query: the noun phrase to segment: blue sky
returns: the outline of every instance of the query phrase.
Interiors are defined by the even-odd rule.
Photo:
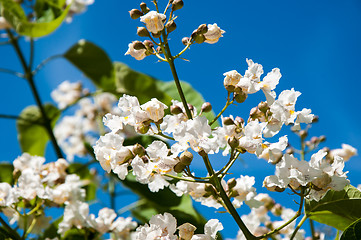
[[[300,110],[305,107],[312,109],[313,113],[320,117],[320,121],[310,129],[310,136],[327,135],[327,140],[323,147],[340,148],[342,143],[347,143],[361,150],[360,105],[361,71],[361,1],[352,0],[346,1],[323,0],[317,1],[264,0],[248,1],[229,0],[222,3],[216,0],[200,1],[185,1],[185,8],[175,13],[179,16],[176,21],[178,28],[170,37],[173,54],[182,49],[181,38],[189,35],[202,23],[216,23],[227,32],[217,44],[208,44],[194,45],[184,55],[190,62],[179,60],[176,65],[180,78],[192,84],[212,104],[215,111],[221,110],[225,102],[226,92],[223,87],[223,73],[234,69],[243,74],[246,69],[246,57],[262,64],[266,73],[277,67],[281,69],[282,77],[276,91],[278,95],[282,90],[294,88],[302,93],[296,106]],[[165,81],[172,80],[170,69],[165,63],[158,63],[154,57],[148,57],[142,61],[138,61],[128,56],[124,56],[129,42],[140,39],[136,34],[136,27],[141,25],[139,21],[130,19],[128,11],[139,6],[140,1],[96,0],[86,13],[76,16],[71,24],[64,24],[54,33],[47,37],[38,39],[36,43],[35,65],[51,55],[62,53],[80,39],[86,39],[100,46],[108,53],[112,60],[124,62],[134,69],[151,75]],[[64,60],[59,59],[48,64],[36,77],[36,82],[40,89],[43,102],[52,101],[49,92],[64,80],[89,82],[82,74]],[[26,82],[8,75],[1,74],[2,92],[0,99],[0,114],[19,114],[22,109],[34,101]],[[1,129],[3,136],[0,140],[1,161],[11,161],[21,153],[17,142],[15,124],[12,120],[0,119]],[[238,165],[234,171],[238,174],[250,174],[256,176],[258,191],[266,192],[261,188],[264,175],[273,173],[273,168],[267,168],[264,161],[245,157],[245,165]],[[247,116],[251,107],[255,106],[265,97],[260,93],[249,97],[245,104],[239,104],[226,112],[229,114]],[[0,46],[1,57],[0,67],[21,70],[18,60],[10,47]],[[353,185],[360,184],[361,164],[361,156],[356,156],[346,163],[346,170],[350,171],[348,175]],[[214,211],[201,208],[208,218],[214,216]],[[230,237],[235,235],[234,226],[231,222],[228,231]],[[21,42],[25,51],[28,47],[28,42]],[[288,200],[290,207],[293,200]],[[150,6],[152,1],[146,0]]]

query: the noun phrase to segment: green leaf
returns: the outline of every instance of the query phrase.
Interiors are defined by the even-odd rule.
[[[150,76],[133,70],[126,65],[119,62],[115,62],[114,65],[116,80],[117,93],[124,93],[129,95],[136,96],[141,104],[145,103],[153,98],[157,98],[160,101],[169,106],[171,103],[172,98],[166,92],[159,88],[158,82],[162,82]]]
[[[14,183],[13,174],[14,166],[12,164],[8,163],[0,163],[0,170],[1,168],[0,175],[0,182],[6,182],[13,186]]]
[[[124,141],[123,145],[125,146],[134,145],[137,143],[141,144],[142,146],[146,148],[149,145],[154,141],[157,140],[159,141],[160,139],[156,137],[147,135],[141,135],[134,137],[130,138],[126,138]],[[166,141],[165,144],[167,144],[168,147],[170,147],[167,143]]]
[[[85,184],[84,188],[86,191],[86,201],[90,201],[95,199],[96,198],[96,194],[97,186],[95,183],[94,175],[90,172],[88,167],[84,164],[80,163],[71,163],[67,169],[67,173],[70,174],[77,174],[80,178],[81,180],[85,181],[86,185]]]
[[[63,10],[59,8],[58,14],[54,15],[53,17],[49,17],[49,14],[55,13],[46,12],[47,16],[43,17],[44,12],[40,10],[39,6],[41,7],[45,6],[41,4],[36,7],[36,12],[41,14],[35,22],[29,22],[24,11],[21,7],[21,5],[17,3],[12,0],[0,0],[1,8],[1,15],[11,24],[15,31],[21,35],[23,35],[34,38],[41,37],[49,34],[56,30],[61,24],[67,15],[69,11],[71,5],[69,5]]]
[[[188,103],[191,104],[196,107],[198,111],[200,111],[202,105],[205,101],[201,94],[194,89],[189,83],[182,81],[181,82],[181,86]],[[168,82],[164,82],[158,81],[157,83],[159,88],[164,92],[166,93],[174,99],[180,101],[181,101],[181,99],[179,95],[175,84],[174,81]],[[203,113],[204,116],[210,121],[212,121],[215,117],[215,115],[213,111],[207,113]],[[216,122],[211,126],[215,127],[219,126],[218,122]]]
[[[343,233],[340,240],[360,240],[361,238],[361,218],[354,222],[349,226],[347,228]]]
[[[64,55],[64,57],[80,70],[86,76],[99,88],[105,91],[115,92],[114,73],[113,65],[110,59],[104,50],[92,43],[84,40],[80,40],[77,44],[73,45]]]
[[[21,112],[20,117],[17,121],[18,138],[22,151],[28,153],[32,155],[44,156],[45,150],[49,137],[47,131],[43,125],[43,119],[40,111],[37,106],[29,106]],[[60,111],[54,106],[50,104],[45,104],[44,107],[46,113],[51,122],[53,128],[60,115]]]
[[[309,218],[318,222],[326,224],[334,227],[338,229],[343,231],[352,223],[361,217],[361,192],[353,186],[349,185],[341,191],[328,191],[326,195],[319,201],[306,201],[305,206],[306,214]]]
[[[52,222],[50,226],[46,229],[44,231],[43,235],[41,239],[52,239],[58,237],[59,239],[60,235],[56,232],[58,231],[58,227],[59,223],[63,220],[63,217],[61,217]]]

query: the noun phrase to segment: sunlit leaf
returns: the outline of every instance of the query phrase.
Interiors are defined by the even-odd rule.
[[[361,192],[353,186],[349,185],[341,191],[328,191],[327,193],[319,202],[315,201],[306,201],[305,207],[306,211],[306,215],[311,219],[316,221],[322,223],[332,226],[340,230],[344,230],[351,224],[355,221],[361,218]]]
[[[361,218],[359,219],[351,224],[351,225],[347,227],[345,231],[343,233],[340,240],[360,240],[361,238]]]
[[[28,153],[32,155],[44,156],[46,146],[49,140],[48,133],[46,129],[43,125],[43,120],[41,112],[37,106],[29,106],[21,112],[20,117],[17,121],[18,138],[22,151]],[[59,118],[60,114],[59,110],[54,106],[50,104],[45,104],[44,107],[46,113],[51,122],[52,127],[54,127],[56,122]]]
[[[0,170],[1,168],[0,175],[0,182],[6,182],[13,186],[14,183],[13,174],[14,166],[12,164],[8,163],[0,163]]]

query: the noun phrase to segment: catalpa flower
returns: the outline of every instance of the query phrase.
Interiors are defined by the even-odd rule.
[[[156,34],[164,29],[164,22],[166,18],[167,17],[163,14],[158,13],[155,11],[151,11],[149,12],[143,16],[140,17],[140,21],[146,24],[146,27],[151,33]]]
[[[225,31],[219,28],[216,23],[212,24],[209,24],[207,25],[208,31],[204,34],[205,40],[206,43],[213,44],[217,42],[218,42],[219,38],[223,36],[222,34],[226,32]]]

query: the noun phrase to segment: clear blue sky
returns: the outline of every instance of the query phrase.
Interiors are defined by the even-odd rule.
[[[339,148],[342,143],[347,143],[361,150],[360,106],[361,72],[361,1],[354,0],[344,1],[325,0],[315,1],[266,0],[248,1],[229,0],[224,2],[212,0],[204,1],[184,0],[185,4],[183,9],[176,12],[179,16],[176,21],[178,28],[170,37],[173,52],[180,50],[183,46],[180,41],[182,37],[188,36],[202,23],[216,23],[226,31],[223,38],[215,45],[204,44],[192,46],[184,55],[191,62],[178,61],[176,65],[181,79],[189,82],[212,104],[217,113],[223,106],[227,94],[222,85],[224,72],[235,69],[242,73],[246,70],[245,58],[250,58],[263,65],[266,73],[277,67],[281,69],[282,77],[276,91],[294,88],[302,93],[296,106],[300,110],[304,107],[312,109],[313,113],[320,117],[320,121],[310,131],[310,135],[327,135],[327,141],[323,146]],[[82,38],[93,42],[102,47],[110,56],[112,60],[124,62],[134,69],[167,81],[173,79],[166,63],[157,63],[155,57],[148,57],[142,61],[138,61],[128,56],[124,56],[128,43],[139,38],[136,34],[136,27],[141,25],[139,21],[130,19],[128,11],[139,6],[140,1],[104,0],[96,0],[86,13],[75,17],[72,24],[64,24],[56,32],[45,38],[37,39],[36,44],[35,64],[52,55],[65,52],[69,47]],[[1,74],[2,92],[0,99],[0,114],[10,114],[17,115],[25,106],[35,103],[26,82],[8,75]],[[76,81],[80,80],[89,81],[72,66],[63,60],[56,60],[44,68],[35,79],[40,89],[43,101],[51,101],[49,92],[64,80]],[[2,136],[0,140],[1,161],[10,161],[20,155],[20,150],[17,142],[15,124],[12,120],[0,120]],[[258,166],[266,166],[263,160],[245,158],[246,166],[238,165],[235,170],[238,174],[251,174],[257,177],[257,188],[259,192],[266,192],[261,186],[264,176],[273,173],[273,168],[263,168]],[[12,48],[0,46],[0,66],[20,71],[20,66]],[[361,184],[361,156],[356,156],[346,163],[346,169],[353,185]],[[232,108],[227,114],[246,116],[251,108],[264,98],[259,94],[249,98],[246,103]],[[215,217],[213,209],[200,208],[209,217]],[[234,225],[229,224],[227,237],[235,236]],[[293,206],[290,198],[288,206]],[[28,43],[23,42],[24,50]]]

